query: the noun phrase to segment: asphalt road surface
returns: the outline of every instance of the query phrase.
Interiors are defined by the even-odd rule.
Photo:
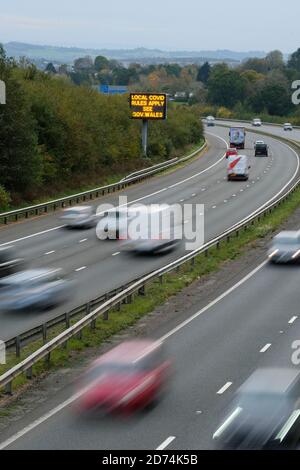
[[[210,149],[203,157],[174,172],[148,180],[125,191],[93,202],[94,206],[106,201],[117,205],[119,194],[126,195],[129,202],[157,203],[204,204],[205,237],[207,241],[241,220],[285,189],[297,171],[299,163],[295,153],[287,146],[271,138],[264,138],[270,146],[270,158],[254,157],[252,135],[248,138],[245,153],[249,155],[251,167],[249,182],[228,182],[226,178],[226,162],[224,155],[228,133],[227,129],[215,127],[206,134]],[[96,237],[95,230],[67,230],[60,227],[59,213],[11,225],[0,230],[1,244],[13,244],[20,255],[26,258],[32,267],[62,267],[67,275],[78,282],[78,288],[74,290],[72,298],[68,303],[49,311],[20,313],[0,312],[1,340],[6,340],[57,316],[126,283],[134,280],[185,254],[185,246],[167,255],[151,257],[130,257],[122,251],[122,241],[99,241]]]

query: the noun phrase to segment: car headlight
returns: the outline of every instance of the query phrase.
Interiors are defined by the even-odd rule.
[[[277,248],[276,250],[272,251],[268,256],[270,259],[274,257],[279,251]]]

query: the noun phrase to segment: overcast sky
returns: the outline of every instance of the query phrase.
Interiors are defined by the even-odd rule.
[[[79,0],[0,0],[0,42],[18,41],[30,43],[99,48],[105,47],[114,48],[125,48],[142,47],[172,50],[193,50],[230,49],[239,51],[280,49],[284,52],[291,52],[300,47],[299,27],[300,7],[300,0],[251,0],[247,2],[243,0]]]

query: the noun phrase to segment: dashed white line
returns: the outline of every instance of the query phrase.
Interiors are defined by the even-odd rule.
[[[207,188],[202,188],[201,190],[202,192],[207,190],[205,189]]]
[[[211,207],[213,208],[211,209],[214,209],[218,206],[215,205]]]
[[[261,353],[265,353],[271,346],[273,344],[269,343],[265,345],[260,351]]]
[[[194,193],[193,192],[192,197],[194,197],[198,194]]]
[[[185,200],[186,199],[181,199],[180,202],[184,202]]]
[[[80,239],[79,243],[83,243],[87,241],[89,239],[86,238],[81,240]]]
[[[175,436],[171,436],[167,438],[161,445],[156,448],[156,450],[163,450],[167,448],[176,438]]]
[[[225,203],[229,202],[225,199],[224,202]]]
[[[45,255],[49,255],[55,253],[55,250],[51,250],[53,251],[46,252]]]
[[[74,271],[79,272],[83,270],[86,269],[86,266],[82,266],[82,267],[76,269],[76,270]]]
[[[236,197],[236,194],[233,194],[232,197]]]
[[[298,316],[295,316],[291,318],[288,323],[291,324],[293,324],[298,318]]]
[[[116,256],[120,254],[120,252],[115,252],[117,253],[113,253],[112,256]]]
[[[229,389],[233,383],[232,382],[228,382],[216,393],[219,395],[221,395],[225,393],[225,391]]]

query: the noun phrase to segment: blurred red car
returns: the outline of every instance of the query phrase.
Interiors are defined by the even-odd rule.
[[[238,153],[236,149],[237,148],[229,148],[226,152],[226,160],[229,156],[233,156],[238,155]]]
[[[130,413],[156,404],[162,395],[169,379],[171,362],[165,357],[162,343],[150,340],[135,340],[122,343],[94,361],[81,380],[79,396],[76,403],[76,407],[79,412],[85,412],[93,410],[98,410],[105,413],[118,412]]]

